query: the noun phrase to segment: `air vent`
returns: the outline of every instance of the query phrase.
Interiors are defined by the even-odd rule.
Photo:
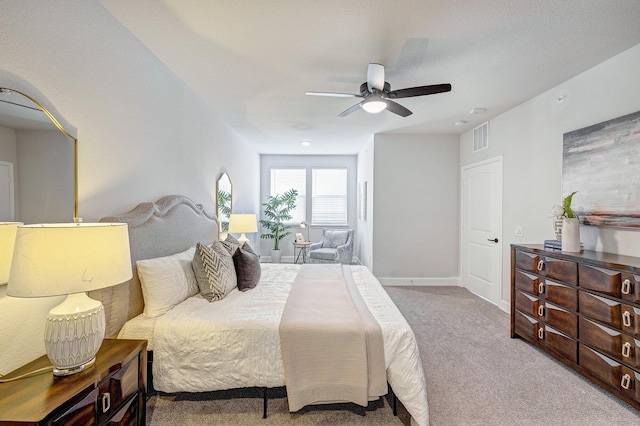
[[[489,126],[487,121],[481,125],[473,129],[473,152],[475,152],[488,148],[488,140]]]

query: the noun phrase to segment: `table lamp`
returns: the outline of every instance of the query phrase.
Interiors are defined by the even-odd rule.
[[[230,214],[229,225],[228,232],[236,234],[239,233],[242,235],[237,239],[241,243],[249,243],[248,239],[245,235],[245,233],[252,233],[257,232],[257,220],[255,214]]]
[[[23,223],[19,222],[0,222],[0,285],[4,285],[8,282],[9,274],[13,255],[14,245],[17,227]]]
[[[23,298],[68,295],[64,302],[50,310],[45,326],[45,350],[54,367],[53,374],[57,376],[66,376],[82,371],[94,364],[95,356],[103,341],[105,330],[105,317],[102,303],[88,297],[85,292],[115,285],[129,280],[132,276],[128,231],[127,225],[118,223],[70,223],[66,224],[48,224],[24,225],[17,228],[13,258],[7,291],[8,296]]]
[[[305,222],[301,222],[300,225],[301,228],[307,230],[307,237],[306,241],[310,241],[309,233],[310,231],[310,226],[309,224]]]

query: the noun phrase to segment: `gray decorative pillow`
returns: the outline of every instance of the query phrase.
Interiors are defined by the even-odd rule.
[[[345,230],[329,230],[324,233],[322,248],[337,248],[338,246],[346,244],[349,235],[349,231]]]
[[[210,247],[200,243],[197,244],[192,264],[193,268],[201,295],[210,302],[223,299],[231,290],[237,286],[237,278],[233,259],[225,247],[219,241],[215,241]]]
[[[261,274],[261,267],[259,257],[252,249],[249,244],[245,243],[242,247],[238,248],[233,255],[233,260],[235,265],[237,277],[238,289],[241,291],[246,291],[255,287],[259,282]]]
[[[227,250],[231,256],[233,256],[236,250],[241,247],[242,244],[234,237],[232,235],[228,234],[225,240],[220,242]]]

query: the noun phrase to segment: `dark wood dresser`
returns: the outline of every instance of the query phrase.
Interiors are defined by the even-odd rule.
[[[511,245],[511,337],[519,336],[538,347],[636,408],[640,410],[640,258],[590,251],[571,253],[544,250],[542,245]]]
[[[0,424],[43,425],[144,425],[146,412],[146,340],[134,340],[105,339],[97,355],[95,365],[82,372],[64,377],[54,377],[51,371],[38,375],[5,383],[0,383]],[[44,356],[7,375],[5,379],[23,374],[50,365],[48,358]]]

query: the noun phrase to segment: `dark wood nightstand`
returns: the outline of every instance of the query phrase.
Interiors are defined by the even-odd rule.
[[[82,372],[64,377],[56,377],[50,372],[6,383],[0,383],[0,424],[67,425],[144,425],[146,412],[147,341],[141,340],[105,339],[96,357],[95,365]],[[5,378],[11,378],[50,365],[50,361],[46,356],[42,357],[8,374]]]

